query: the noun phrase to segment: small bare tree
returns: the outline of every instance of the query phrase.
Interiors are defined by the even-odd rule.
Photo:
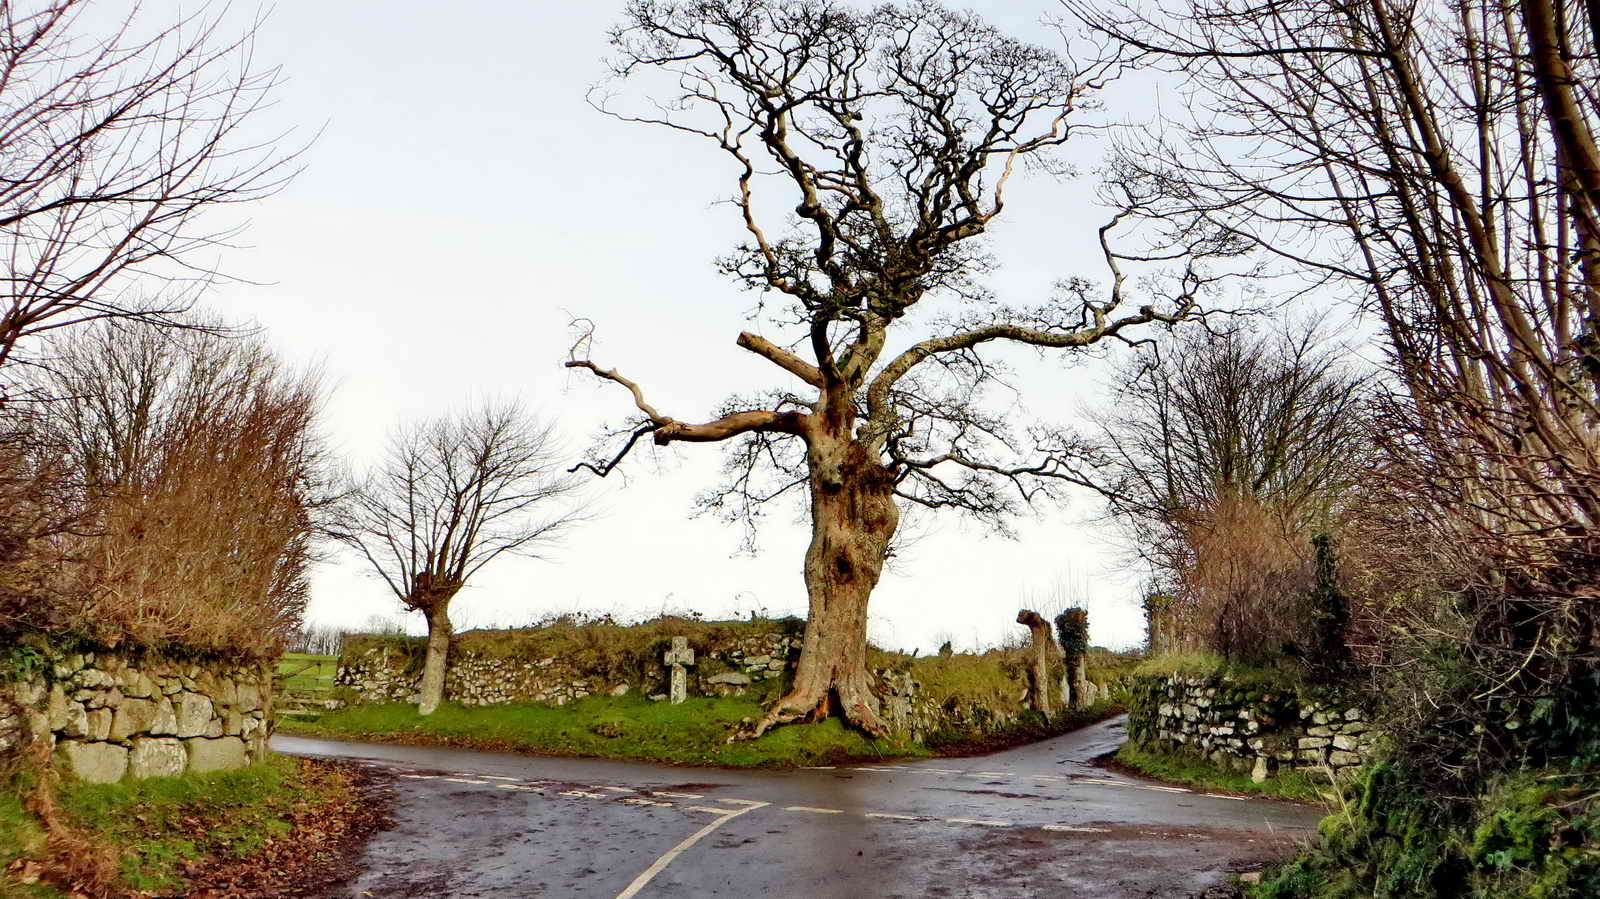
[[[978,240],[1001,212],[1012,177],[1027,161],[1051,171],[1054,150],[1075,133],[1078,114],[1117,68],[1115,59],[1082,63],[1005,36],[976,16],[920,0],[862,11],[844,3],[791,0],[634,1],[614,36],[617,79],[663,93],[643,116],[621,115],[707,141],[732,163],[734,199],[747,239],[721,265],[739,284],[781,301],[779,342],[747,331],[736,342],[792,378],[787,387],[734,397],[702,424],[682,421],[654,407],[636,382],[593,361],[587,332],[567,363],[630,390],[640,415],[616,431],[621,449],[605,452],[587,466],[604,476],[647,435],[657,444],[732,441],[725,486],[705,494],[704,507],[749,523],[767,501],[805,490],[813,536],[803,565],[810,610],[793,686],[751,731],[838,712],[869,734],[885,730],[866,664],[867,603],[889,556],[905,504],[960,511],[1002,531],[1010,516],[1065,484],[1074,444],[1051,431],[1019,432],[985,401],[1007,371],[995,352],[1005,346],[1076,351],[1130,336],[1149,323],[1176,323],[1199,315],[1201,298],[1214,281],[1198,260],[1234,249],[1227,233],[1191,230],[1177,217],[1147,236],[1167,250],[1117,251],[1111,235],[1160,183],[1114,178],[1106,197],[1119,210],[1098,233],[1110,284],[1071,279],[1054,297],[1031,307],[999,303],[978,282],[991,265]],[[1189,263],[1130,282],[1127,266],[1176,256]]]
[[[94,32],[87,20],[100,14],[85,0],[25,5],[0,0],[0,229],[0,366],[11,359],[19,340],[76,322],[111,317],[138,316],[161,323],[189,306],[216,275],[201,254],[226,243],[237,230],[204,214],[213,207],[260,199],[286,182],[294,154],[278,154],[269,142],[241,133],[246,123],[255,120],[277,79],[276,70],[257,70],[252,59],[252,26],[241,37],[223,35],[218,15],[203,6],[167,27],[151,27],[137,5],[113,14],[111,29]]]
[[[539,421],[514,402],[483,405],[396,431],[383,458],[341,502],[329,532],[334,539],[359,552],[405,607],[425,614],[429,632],[419,712],[430,715],[442,701],[449,648],[453,633],[449,604],[472,576],[493,560],[507,554],[535,558],[585,516],[577,481],[557,467],[563,455],[552,425]]]

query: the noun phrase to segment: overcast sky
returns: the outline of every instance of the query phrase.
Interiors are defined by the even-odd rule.
[[[712,262],[742,237],[735,209],[716,201],[731,191],[730,168],[714,149],[677,134],[613,121],[586,105],[622,2],[341,2],[285,0],[272,11],[255,47],[259,62],[282,64],[286,80],[271,119],[320,136],[304,155],[305,171],[287,190],[254,209],[246,247],[223,259],[225,270],[260,283],[220,289],[212,304],[229,316],[258,321],[285,357],[322,364],[333,388],[325,426],[336,448],[357,468],[373,458],[396,422],[438,413],[480,396],[518,396],[559,423],[576,457],[599,424],[629,411],[625,391],[562,369],[570,316],[587,316],[600,326],[594,359],[639,381],[662,412],[684,420],[706,416],[728,393],[781,384],[782,373],[733,344],[740,330],[762,328],[747,317],[752,298],[716,273]],[[738,557],[739,530],[710,518],[690,519],[692,497],[716,474],[718,449],[692,445],[662,457],[660,469],[637,457],[626,473],[592,485],[601,514],[543,561],[505,560],[485,570],[460,597],[456,619],[466,626],[521,623],[550,612],[581,610],[636,616],[667,608],[715,614],[805,613],[801,564],[807,533],[786,512],[769,517],[758,555]],[[1093,524],[1100,504],[1083,494],[1070,505],[1018,523],[1019,540],[996,538],[954,520],[943,521],[887,574],[871,600],[871,636],[886,647],[929,650],[951,637],[959,648],[990,643],[1015,630],[1015,611],[1064,580],[1086,586],[1094,641],[1121,647],[1143,639],[1136,580],[1112,529]],[[1068,185],[1030,176],[1014,187],[991,245],[1002,266],[990,283],[1002,297],[1026,303],[1066,275],[1102,276],[1092,240],[1101,214],[1090,207],[1091,173]],[[335,557],[315,571],[309,621],[358,627],[374,615],[401,616],[399,603],[351,557]],[[1028,412],[1059,419],[1094,399],[1105,366],[1024,362]],[[993,1],[973,7],[1015,35],[1058,46],[1059,37],[1039,24],[1049,3]],[[1104,148],[1087,140],[1071,152],[1087,171]],[[1129,119],[1151,113],[1149,100],[1124,90]]]

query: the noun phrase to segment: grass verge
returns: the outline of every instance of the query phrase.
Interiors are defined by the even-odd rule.
[[[1114,761],[1136,773],[1155,779],[1195,787],[1214,792],[1228,792],[1325,805],[1332,803],[1333,794],[1327,781],[1299,772],[1281,773],[1256,784],[1250,776],[1226,770],[1201,760],[1183,756],[1153,753],[1135,747],[1130,743],[1125,745],[1114,755]]]
[[[63,822],[78,836],[118,861],[117,882],[91,891],[96,895],[179,896],[207,894],[210,876],[223,870],[228,888],[263,878],[250,870],[252,860],[267,862],[266,879],[315,861],[337,848],[344,823],[337,818],[359,802],[352,777],[342,766],[276,756],[266,762],[242,770],[109,784],[65,783],[57,791],[56,802]],[[42,825],[23,805],[17,786],[0,794],[0,857],[8,874],[0,874],[0,895],[51,897],[64,895],[46,883],[69,876],[51,869]]]
[[[764,708],[757,699],[738,697],[717,698],[695,697],[677,705],[640,698],[589,696],[561,707],[529,702],[470,707],[448,702],[428,717],[419,716],[411,704],[355,705],[306,722],[283,720],[279,732],[373,741],[456,746],[568,756],[664,762],[669,764],[736,767],[776,767],[927,756],[929,751],[917,744],[869,739],[832,719],[813,725],[794,725],[775,729],[756,741],[725,742],[742,719],[759,717]]]

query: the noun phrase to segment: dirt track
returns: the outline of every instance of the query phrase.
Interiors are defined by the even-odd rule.
[[[278,751],[360,759],[398,779],[393,827],[374,836],[359,861],[359,877],[325,895],[360,897],[752,897],[1080,897],[1182,897],[1223,881],[1227,872],[1284,850],[1310,833],[1321,813],[1299,805],[1180,792],[1096,767],[1092,760],[1122,742],[1121,719],[1029,746],[979,758],[789,771],[733,771],[284,738],[273,741]]]

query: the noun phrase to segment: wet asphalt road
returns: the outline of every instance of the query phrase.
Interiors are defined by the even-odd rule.
[[[356,879],[333,897],[600,897],[604,899],[716,897],[1040,897],[1098,899],[1181,897],[1224,881],[1229,870],[1282,852],[1311,832],[1321,814],[1313,808],[1265,800],[1243,800],[1165,787],[1106,771],[1091,761],[1123,740],[1123,721],[1118,719],[1040,743],[988,756],[886,765],[771,771],[707,769],[274,737],[278,752],[359,759],[396,777],[395,824],[367,844]]]

